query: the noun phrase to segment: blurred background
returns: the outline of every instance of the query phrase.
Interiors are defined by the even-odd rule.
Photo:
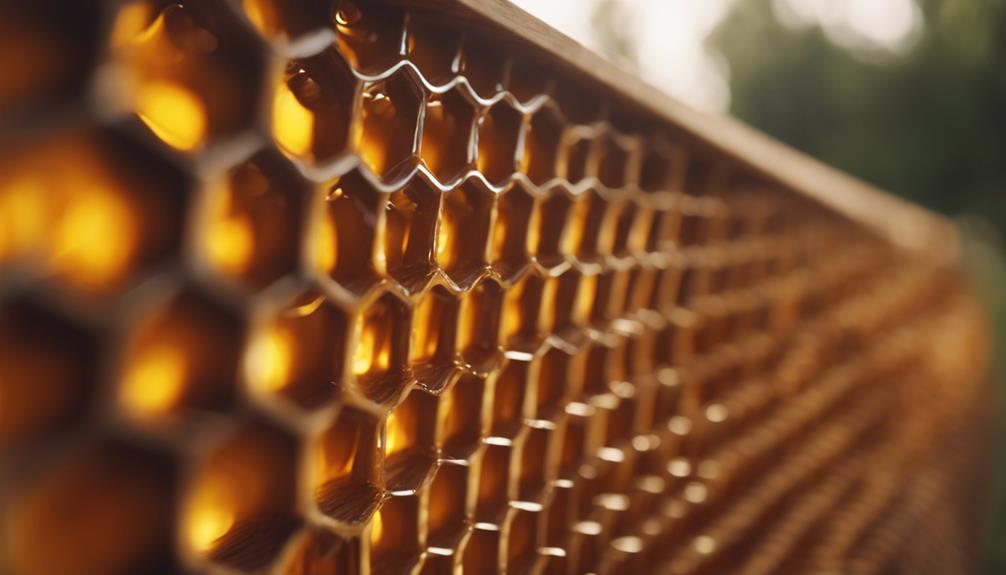
[[[729,113],[808,154],[892,192],[950,216],[958,222],[976,286],[987,303],[998,336],[996,380],[1002,382],[1006,318],[1000,305],[1006,286],[1002,233],[1006,228],[1006,0],[513,0],[516,4],[691,106],[715,113]],[[1006,442],[998,441],[998,507],[990,512],[990,529],[983,534],[976,525],[975,537],[986,537],[990,572],[1006,573]],[[1006,394],[1000,384],[999,403],[1006,415]]]

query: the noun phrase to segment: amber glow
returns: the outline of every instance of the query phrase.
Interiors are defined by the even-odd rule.
[[[187,369],[185,356],[179,348],[166,344],[159,344],[139,352],[129,365],[122,384],[122,400],[126,407],[137,415],[148,416],[166,412],[178,402],[182,393]]]
[[[247,361],[249,381],[254,388],[266,392],[275,392],[284,388],[290,379],[294,363],[294,342],[292,334],[278,325],[265,331],[257,337],[250,350],[249,356]]]
[[[338,239],[336,227],[333,217],[326,213],[322,215],[316,248],[316,266],[322,271],[329,273],[335,270],[338,260]]]
[[[204,239],[206,254],[212,263],[227,273],[239,274],[247,270],[252,258],[255,242],[252,224],[248,217],[234,211],[232,206],[231,191],[228,185],[224,184],[216,188],[211,195],[210,216]]]
[[[193,150],[205,139],[207,131],[207,120],[205,107],[202,101],[189,90],[179,85],[164,81],[151,81],[138,86],[136,94],[136,108],[138,116],[144,121],[155,135],[170,146],[182,150]]]
[[[440,317],[437,313],[437,295],[431,294],[421,301],[415,312],[412,334],[412,360],[419,360],[430,359],[436,355],[439,341],[438,334]]]
[[[401,415],[393,411],[388,415],[386,425],[385,450],[385,454],[390,456],[400,451],[408,445],[408,434],[406,428],[406,422],[402,420]]]
[[[120,195],[99,182],[90,184],[82,178],[80,190],[73,193],[53,231],[53,261],[56,271],[64,274],[73,282],[84,287],[98,288],[106,286],[119,279],[130,263],[134,248],[135,225],[130,212],[130,207]]]
[[[383,525],[382,512],[375,513],[371,522],[371,527],[370,536],[372,544],[379,545],[384,534]]]
[[[353,362],[353,370],[355,375],[360,376],[387,371],[390,366],[390,347],[380,326],[371,321],[365,321],[361,327],[360,335]]]
[[[201,553],[212,551],[220,539],[228,533],[234,525],[237,518],[235,494],[233,486],[227,481],[228,477],[218,477],[210,476],[203,479],[191,495],[187,504],[183,525],[187,542],[192,549]]]
[[[263,32],[268,33],[274,32],[276,28],[276,23],[278,19],[275,7],[271,2],[264,0],[242,0],[242,6],[247,17],[257,29]]]
[[[315,118],[313,112],[301,103],[285,80],[278,86],[273,100],[272,117],[273,134],[278,144],[291,154],[302,156],[311,154],[313,139]]]
[[[7,184],[0,184],[0,260],[6,259],[32,251],[42,249],[46,240],[47,224],[52,218],[52,208],[55,198],[47,197],[45,182],[38,178],[27,174]]]

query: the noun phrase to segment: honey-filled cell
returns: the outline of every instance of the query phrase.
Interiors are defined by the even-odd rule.
[[[426,481],[437,456],[436,443],[436,420],[437,398],[423,389],[413,389],[403,401],[389,412],[384,422],[383,446],[384,452],[384,480],[388,489],[393,491],[414,490]]]
[[[417,81],[406,71],[402,71],[387,79],[366,85],[362,93],[359,110],[361,124],[357,144],[357,153],[365,165],[374,173],[386,181],[396,181],[411,171],[418,162],[420,139],[419,127],[423,95]]]
[[[129,338],[122,355],[122,364],[116,387],[118,404],[126,417],[139,423],[160,426],[192,415],[225,409],[234,400],[245,326],[244,319],[223,304],[196,291],[188,290],[176,295],[151,312],[137,327]]]
[[[441,94],[434,93],[425,101],[421,147],[421,158],[441,183],[445,183],[455,181],[469,170],[475,155],[475,109],[469,95],[461,89],[453,89]]]
[[[149,129],[155,136],[169,146],[182,151],[195,151],[223,138],[234,136],[255,122],[256,100],[245,96],[260,89],[265,67],[263,50],[254,36],[248,33],[233,13],[216,2],[181,2],[138,2],[119,8],[111,35],[113,62],[118,80],[129,89],[123,90],[124,103]]]
[[[358,102],[358,84],[341,55],[332,48],[322,53],[288,62],[281,75],[274,80],[271,114],[271,126],[273,138],[282,150],[293,157],[310,165],[324,166],[346,153],[359,132],[352,119]]]
[[[355,347],[351,361],[351,368],[358,390],[367,398],[378,403],[389,403],[402,394],[412,374],[408,361],[411,318],[407,304],[392,293],[384,293],[360,312],[355,321]]]
[[[340,409],[320,433],[310,439],[304,463],[305,480],[310,483],[313,506],[324,521],[331,521],[338,525],[360,525],[368,522],[381,501],[382,489],[380,471],[381,460],[379,450],[381,444],[379,422],[371,413],[348,407]]]
[[[385,195],[374,188],[368,180],[357,170],[340,177],[323,188],[323,196],[313,234],[309,235],[308,248],[317,270],[329,276],[340,284],[354,292],[364,292],[378,280],[378,274],[375,264],[378,222],[381,213],[385,208]]]
[[[120,291],[148,270],[177,256],[182,241],[183,221],[190,199],[190,180],[174,166],[158,157],[147,146],[141,145],[117,130],[72,130],[30,140],[18,149],[0,148],[0,265],[27,262],[60,284],[91,294],[106,295]]]

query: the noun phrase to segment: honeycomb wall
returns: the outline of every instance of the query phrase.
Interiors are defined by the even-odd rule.
[[[857,224],[753,174],[737,161],[520,47],[445,15],[383,2],[244,0],[49,3],[15,0],[0,8],[0,459],[0,571],[11,575],[443,573],[954,573],[974,569],[979,470],[986,344],[981,314],[958,275],[943,262],[897,249]]]

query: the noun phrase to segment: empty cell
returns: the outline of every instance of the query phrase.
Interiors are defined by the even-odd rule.
[[[538,557],[538,551],[540,544],[539,524],[541,519],[541,507],[537,505],[514,505],[510,508],[502,530],[506,537],[504,542],[506,567],[505,572],[510,573],[523,573],[530,572]]]
[[[478,148],[477,167],[490,183],[500,185],[510,178],[517,170],[519,160],[522,154],[521,145],[521,131],[524,118],[521,112],[512,107],[507,101],[501,100],[480,115],[478,122]]]
[[[605,224],[610,223],[609,202],[597,190],[592,187],[576,198],[569,214],[567,231],[562,240],[563,252],[576,255],[580,261],[595,261],[601,256],[610,255],[614,234],[611,226]]]
[[[487,244],[495,195],[476,180],[469,180],[444,194],[444,203],[437,233],[436,258],[440,266],[457,284],[466,287],[484,271],[487,266]]]
[[[405,573],[410,571],[419,560],[424,541],[420,541],[420,500],[418,495],[393,495],[385,500],[371,521],[369,527],[370,556],[372,571],[375,575]]]
[[[650,219],[646,232],[645,248],[647,252],[669,252],[679,244],[679,239],[681,216],[679,196],[675,196],[668,193],[654,193],[646,196],[653,207],[653,214]]]
[[[97,61],[101,44],[101,12],[97,2],[85,1],[63,6],[57,11],[36,2],[22,0],[6,2],[0,10],[0,67],[0,77],[5,78],[0,88],[0,118],[21,110],[47,105],[74,98],[84,91]]]
[[[567,479],[575,478],[580,465],[585,461],[590,421],[595,412],[594,407],[584,403],[572,402],[565,407],[560,429],[561,439],[561,445],[558,470],[558,476]]]
[[[471,166],[475,156],[475,110],[472,102],[462,89],[456,88],[442,94],[432,93],[425,102],[420,154],[423,161],[440,182],[450,182],[456,180],[465,174]]]
[[[493,280],[487,279],[474,286],[461,300],[457,338],[457,343],[461,359],[466,365],[479,371],[483,371],[492,367],[491,363],[498,359],[501,310],[503,302],[503,288]]]
[[[356,537],[346,539],[321,528],[307,528],[294,535],[289,545],[290,551],[285,553],[276,570],[277,575],[332,575],[342,573],[358,573],[364,564],[361,552],[361,541]]]
[[[582,277],[581,272],[571,269],[558,276],[547,278],[543,291],[540,322],[540,327],[545,333],[556,334],[561,334],[573,326],[573,316],[577,306],[577,296]]]
[[[575,184],[587,177],[594,176],[596,171],[596,141],[591,128],[586,126],[577,126],[569,130],[563,137],[563,144],[560,161],[560,176],[566,179],[570,183]]]
[[[496,438],[483,444],[482,451],[479,455],[477,465],[472,468],[478,470],[478,481],[475,508],[475,517],[476,525],[480,522],[496,523],[501,522],[506,511],[510,493],[510,462],[512,454],[512,449],[509,441]]]
[[[403,70],[388,79],[365,85],[359,110],[361,126],[356,150],[364,164],[374,173],[387,181],[392,181],[409,173],[416,164],[418,149],[420,109],[423,98],[420,88],[407,70]]]
[[[410,314],[406,303],[391,293],[385,293],[359,312],[355,324],[355,345],[351,368],[360,392],[370,400],[380,403],[390,403],[400,396],[411,376],[408,363],[410,328]]]
[[[181,417],[193,410],[221,410],[232,401],[239,368],[245,321],[222,304],[192,291],[180,293],[164,303],[141,322],[130,336],[123,354],[123,362],[116,389],[118,402],[126,416],[137,421],[156,424]]]
[[[517,469],[517,500],[525,502],[540,502],[545,494],[546,488],[554,477],[555,467],[552,462],[550,447],[554,431],[554,426],[545,422],[535,422],[534,426],[526,426],[515,441],[515,459],[512,465]]]
[[[599,164],[597,172],[597,176],[603,185],[616,190],[626,185],[629,173],[631,158],[629,148],[620,140],[627,139],[610,133],[602,137],[599,142]]]
[[[388,413],[384,425],[383,439],[384,461],[384,479],[387,489],[394,491],[415,490],[426,480],[437,458],[436,441],[437,398],[420,388],[411,391],[402,402]]]
[[[323,0],[311,0],[293,4],[279,0],[241,0],[241,7],[245,15],[259,33],[269,40],[288,44],[328,29],[329,3]]]
[[[563,137],[564,122],[558,109],[552,105],[547,105],[541,107],[526,120],[524,136],[524,148],[520,168],[534,184],[541,185],[557,176]]]
[[[435,14],[416,13],[410,13],[406,26],[406,56],[420,71],[425,79],[434,85],[442,85],[448,83],[458,75],[461,65],[460,48],[461,34],[457,27],[449,25]]]
[[[463,550],[462,563],[462,571],[466,573],[495,573],[504,572],[501,563],[501,535],[499,526],[491,523],[476,523],[472,533]]]
[[[32,473],[22,482],[6,486],[10,497],[0,511],[0,528],[5,534],[0,543],[0,571],[10,575],[124,575],[170,569],[174,562],[172,528],[176,469],[164,458],[130,447],[110,444],[87,448],[82,452]]]
[[[572,358],[568,352],[562,349],[549,346],[543,355],[536,360],[536,366],[532,372],[533,379],[529,387],[534,390],[535,403],[533,416],[537,419],[552,419],[558,412],[571,387],[569,379],[570,366]]]
[[[385,205],[385,222],[383,242],[383,253],[379,254],[385,271],[409,290],[423,286],[434,271],[434,235],[440,211],[441,193],[422,180],[415,177],[404,189],[394,192]]]
[[[605,426],[605,437],[604,442],[605,446],[614,447],[620,446],[634,435],[638,427],[636,422],[637,414],[637,405],[634,387],[630,384],[625,382],[617,382],[612,385],[611,395],[596,402],[600,412],[604,413],[606,417]]]
[[[271,315],[256,329],[245,355],[245,377],[252,392],[268,404],[278,395],[305,409],[315,409],[328,405],[336,398],[343,371],[349,323],[346,312],[335,305],[322,294],[315,291],[309,291],[300,295],[288,306]]]
[[[100,347],[95,334],[28,301],[13,300],[0,305],[0,373],[4,374],[0,382],[0,450],[63,428],[77,421],[86,408],[95,390]]]
[[[346,62],[333,48],[313,56],[289,61],[276,82],[272,97],[271,122],[272,135],[279,147],[292,157],[311,165],[327,164],[344,154],[355,137],[355,127],[352,119],[357,103],[358,86]]]
[[[298,448],[296,439],[262,423],[252,422],[242,426],[218,444],[209,447],[192,469],[188,484],[181,501],[181,539],[186,550],[196,561],[220,564],[246,571],[260,569],[270,563],[299,523],[295,510],[296,496],[296,467]]]
[[[495,46],[484,42],[480,35],[470,34],[464,38],[461,54],[462,64],[461,68],[462,74],[467,80],[472,89],[480,96],[485,99],[491,98],[501,91],[505,89],[506,59],[503,53]]]
[[[570,212],[572,201],[561,189],[553,188],[547,197],[536,204],[529,226],[528,248],[538,263],[547,268],[556,267],[564,261],[567,254],[563,251],[563,244],[562,240]]]
[[[612,306],[613,298],[612,300],[613,291],[617,286],[617,281],[618,271],[609,269],[596,275],[593,291],[594,295],[593,302],[589,315],[589,320],[592,325],[601,328],[617,316]]]
[[[477,448],[487,426],[485,424],[488,404],[484,404],[486,383],[483,377],[472,375],[464,375],[441,394],[437,408],[437,427],[438,441],[443,457],[458,459],[465,459]]]
[[[617,359],[615,350],[611,347],[600,342],[593,342],[577,356],[576,372],[580,375],[577,379],[582,381],[582,389],[578,391],[585,397],[589,397],[609,392],[609,386],[613,379],[612,375],[614,371],[613,364]]]
[[[531,347],[539,337],[539,317],[545,281],[542,277],[532,272],[526,274],[505,292],[504,297],[502,320],[501,341],[507,349],[522,349]]]
[[[447,549],[455,548],[464,534],[468,523],[467,503],[469,466],[464,464],[446,462],[441,463],[427,490],[427,537],[429,546]]]
[[[297,269],[302,226],[306,219],[309,189],[293,168],[280,157],[269,152],[262,152],[232,169],[207,188],[203,226],[199,243],[202,254],[211,266],[223,275],[254,287],[264,286]]]
[[[375,245],[380,214],[385,208],[387,196],[379,192],[357,171],[352,171],[328,185],[318,214],[319,220],[311,239],[314,261],[317,269],[356,293],[363,293],[377,281],[378,277],[374,262]]]
[[[619,257],[626,257],[637,254],[641,249],[641,232],[646,230],[645,221],[641,221],[641,211],[637,204],[632,198],[624,197],[617,205],[612,220],[612,227],[614,227],[614,240],[612,248],[613,254]]]
[[[310,482],[314,503],[321,515],[339,524],[358,525],[367,522],[381,501],[381,489],[379,483],[379,427],[376,418],[368,413],[349,407],[343,407],[321,433],[311,439],[305,461],[306,480]]]
[[[337,45],[356,70],[369,74],[376,74],[389,68],[401,59],[405,29],[405,15],[403,11],[386,5],[378,5],[365,0],[335,0],[334,5],[333,18],[336,29]]]
[[[536,200],[521,182],[515,182],[499,196],[491,241],[491,260],[494,270],[505,278],[514,278],[523,271],[529,263],[528,243],[529,225]]]
[[[157,138],[173,148],[185,151],[196,150],[214,141],[234,135],[252,125],[256,116],[256,99],[246,97],[260,86],[264,68],[263,49],[227,8],[219,3],[187,2],[139,2],[120,9],[111,34],[112,52],[118,76],[127,88],[117,92],[126,95],[128,105]]]
[[[25,259],[55,277],[59,282],[85,292],[104,294],[121,289],[144,270],[176,254],[181,244],[183,217],[190,194],[188,178],[144,147],[115,132],[82,131],[64,133],[30,142],[0,159],[0,263]]]
[[[432,390],[442,389],[449,381],[455,369],[455,346],[459,303],[456,297],[439,284],[423,294],[414,311],[413,328],[411,332],[410,363],[414,374],[420,385]]]
[[[529,383],[531,364],[527,361],[510,358],[503,365],[489,380],[492,393],[490,436],[512,438],[517,434],[525,416],[525,397]]]

